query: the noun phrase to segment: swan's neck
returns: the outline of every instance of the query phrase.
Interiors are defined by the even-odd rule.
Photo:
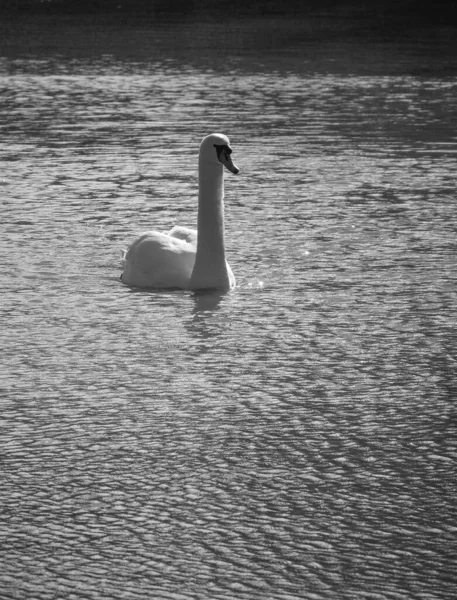
[[[190,289],[230,289],[230,282],[225,257],[224,234],[224,201],[223,166],[206,164],[200,160],[199,165],[199,191],[198,214],[198,237],[195,263],[189,285]]]

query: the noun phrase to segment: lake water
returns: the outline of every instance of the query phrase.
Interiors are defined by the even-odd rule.
[[[457,69],[451,68],[455,55],[429,40],[378,41],[301,39],[291,21],[246,21],[236,25],[191,25],[98,27],[82,22],[33,29],[30,21],[10,23],[0,62],[0,188],[2,276],[1,327],[1,429],[0,596],[2,600],[279,599],[448,600],[455,597],[457,536],[456,337],[457,268],[456,165]],[[227,294],[133,291],[120,283],[120,252],[143,230],[196,225],[197,155],[201,138],[215,130],[229,135],[240,176],[226,175],[226,247],[239,287]]]

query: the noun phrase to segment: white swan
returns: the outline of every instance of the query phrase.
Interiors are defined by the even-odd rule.
[[[227,290],[235,287],[235,278],[225,258],[224,233],[224,202],[223,165],[235,175],[240,171],[232,161],[230,143],[226,135],[214,133],[204,138],[200,144],[199,162],[198,231],[178,226],[173,227],[169,233],[146,232],[133,242],[123,257],[124,271],[120,279],[127,285],[144,288],[216,289]]]

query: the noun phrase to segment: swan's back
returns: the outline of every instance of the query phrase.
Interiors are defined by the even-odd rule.
[[[197,249],[197,237],[198,235],[196,230],[181,226],[174,226],[168,233],[168,235],[172,236],[185,241],[191,244]]]
[[[183,235],[170,235],[157,232],[147,232],[140,236],[129,248],[123,259],[124,267],[122,278],[123,283],[136,287],[167,288],[177,288],[186,289],[191,276],[195,261],[196,246],[192,242],[190,234],[193,230],[188,230],[185,236],[183,231],[177,233]]]

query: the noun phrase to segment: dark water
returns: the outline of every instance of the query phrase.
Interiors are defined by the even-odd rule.
[[[455,598],[457,529],[456,356],[456,76],[452,51],[443,29],[439,45],[410,31],[402,41],[349,37],[303,38],[298,22],[253,19],[231,24],[178,23],[162,25],[77,21],[29,20],[4,21],[0,78],[2,304],[1,309],[1,428],[0,597],[7,599],[299,599],[441,600]],[[226,244],[239,287],[226,295],[133,291],[119,283],[120,252],[140,231],[196,224],[196,157],[202,136],[220,130],[230,137],[241,176],[226,178]]]

